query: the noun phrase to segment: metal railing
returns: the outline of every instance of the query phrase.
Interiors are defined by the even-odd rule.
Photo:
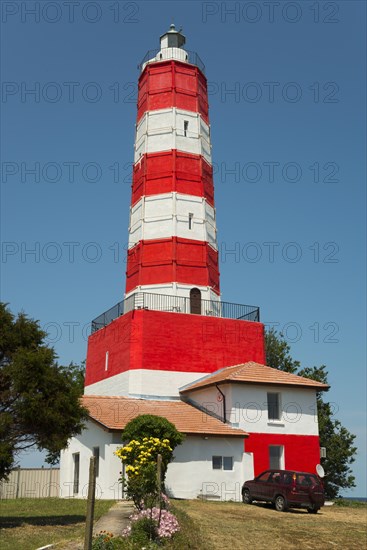
[[[140,309],[180,313],[191,314],[191,306],[189,297],[175,296],[140,292],[136,292],[97,317],[92,322],[91,331],[92,333],[106,326],[120,316],[130,311]],[[207,316],[233,319],[260,322],[260,312],[259,307],[247,305],[224,302],[217,300],[202,300],[200,302],[200,313],[196,309],[195,313]]]
[[[144,57],[138,66],[138,68],[141,72],[143,69],[145,64],[150,63],[162,61],[166,61],[172,58],[169,57],[160,59],[156,59],[156,57],[161,50],[161,48],[154,49],[148,50]],[[182,49],[185,55],[185,60],[182,61],[195,65],[205,74],[205,66],[199,55],[196,52]],[[175,60],[180,61],[180,58]]]

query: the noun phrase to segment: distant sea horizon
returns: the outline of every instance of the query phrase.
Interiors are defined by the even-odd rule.
[[[345,500],[358,501],[364,502],[367,502],[367,497],[350,497],[343,496],[339,497]]]

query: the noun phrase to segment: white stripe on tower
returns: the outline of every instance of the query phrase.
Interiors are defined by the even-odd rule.
[[[135,150],[134,163],[138,162],[143,154],[161,151],[176,150],[184,151],[190,153],[203,156],[207,162],[211,164],[211,155],[210,132],[208,124],[202,119],[200,114],[182,110],[173,107],[168,109],[147,112],[138,123],[136,131]]]

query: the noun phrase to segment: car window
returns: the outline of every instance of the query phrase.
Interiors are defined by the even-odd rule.
[[[284,473],[282,482],[286,485],[291,485],[293,482],[293,477],[292,473],[287,472],[285,473]]]
[[[308,476],[310,477],[311,482],[312,486],[317,486],[321,485],[320,479],[317,476],[313,475]]]
[[[270,481],[272,481],[274,483],[280,483],[281,476],[279,472],[276,472],[272,474]]]
[[[309,476],[302,474],[298,474],[297,477],[297,484],[303,486],[310,486],[311,484],[310,476]]]
[[[266,472],[260,475],[260,476],[256,478],[256,481],[261,482],[265,482],[269,481],[270,476],[271,478],[272,472]]]

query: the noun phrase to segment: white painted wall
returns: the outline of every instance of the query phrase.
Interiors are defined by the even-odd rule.
[[[211,163],[211,154],[210,131],[209,127],[199,114],[173,107],[173,108],[149,111],[143,116],[137,125],[136,130],[134,162],[138,162],[142,154],[176,149],[190,153],[204,156],[208,163]],[[188,121],[188,128],[185,136],[184,127],[184,121]]]
[[[175,458],[168,468],[166,480],[166,487],[169,495],[178,498],[194,499],[201,495],[218,500],[241,500],[241,486],[245,479],[253,478],[252,454],[243,452],[244,443],[242,438],[228,438],[209,436],[207,440],[202,436],[187,436],[183,444],[176,448],[174,454]],[[114,454],[115,450],[122,445],[119,434],[113,435],[92,422],[88,422],[87,428],[81,435],[70,440],[68,448],[61,453],[60,468],[60,476],[61,498],[86,498],[88,486],[89,460],[92,455],[93,446],[100,446],[100,455],[99,474],[97,481],[96,497],[103,499],[116,499],[122,497],[122,490],[119,481],[122,464]],[[214,470],[212,466],[212,455],[233,457],[233,470]],[[74,477],[73,453],[80,453],[80,490],[77,495],[73,495],[73,481]]]
[[[237,424],[242,428],[250,432],[297,434],[318,435],[318,428],[316,398],[316,392],[312,389],[307,389],[300,387],[280,387],[272,385],[266,386],[257,386],[252,384],[244,385],[232,384],[231,421]],[[267,405],[267,392],[278,392],[281,396],[281,410],[282,412],[280,421],[270,421],[268,418]]]
[[[166,479],[166,488],[169,495],[178,498],[196,499],[200,495],[219,500],[241,500],[241,489],[243,482],[253,476],[253,468],[248,456],[244,456],[244,442],[242,438],[209,437],[206,441],[202,436],[187,436],[183,444],[176,448],[174,452],[175,459],[168,467]],[[212,455],[233,456],[233,471],[217,470],[212,469]]]
[[[89,395],[124,396],[137,397],[142,396],[175,397],[179,396],[178,388],[188,384],[202,377],[202,373],[194,372],[187,372],[139,369],[135,369],[130,371],[118,374],[85,387],[84,394]]]
[[[168,238],[174,236],[195,240],[207,242],[217,251],[215,209],[208,204],[205,198],[196,196],[182,194],[173,192],[171,193],[142,197],[135,205],[131,207],[129,233],[129,248],[133,247],[141,240]],[[192,214],[191,229],[189,223],[189,214]]]
[[[127,371],[107,378],[98,382],[85,386],[84,391],[84,395],[95,395],[118,396],[129,396],[130,379],[130,375],[135,371]]]
[[[227,420],[233,424],[249,432],[281,434],[318,435],[318,426],[316,400],[316,390],[299,387],[293,387],[270,385],[240,384],[219,384],[220,389],[226,396],[226,402]],[[216,414],[222,415],[222,401],[218,401],[220,395],[215,387],[211,387],[202,390],[198,390],[187,395],[192,401]],[[280,393],[282,414],[280,421],[272,421],[268,420],[267,401],[267,392]]]
[[[60,496],[64,498],[86,498],[88,490],[89,462],[92,455],[92,448],[95,446],[100,446],[99,474],[96,481],[96,498],[107,499],[114,499],[121,498],[122,492],[121,485],[118,481],[122,467],[120,460],[113,453],[122,443],[113,442],[117,439],[109,432],[105,431],[95,423],[88,421],[87,427],[79,436],[72,438],[69,442],[67,449],[61,452],[60,463],[60,484],[61,492]],[[80,453],[80,472],[79,493],[74,495],[73,490],[74,470],[73,453]]]

